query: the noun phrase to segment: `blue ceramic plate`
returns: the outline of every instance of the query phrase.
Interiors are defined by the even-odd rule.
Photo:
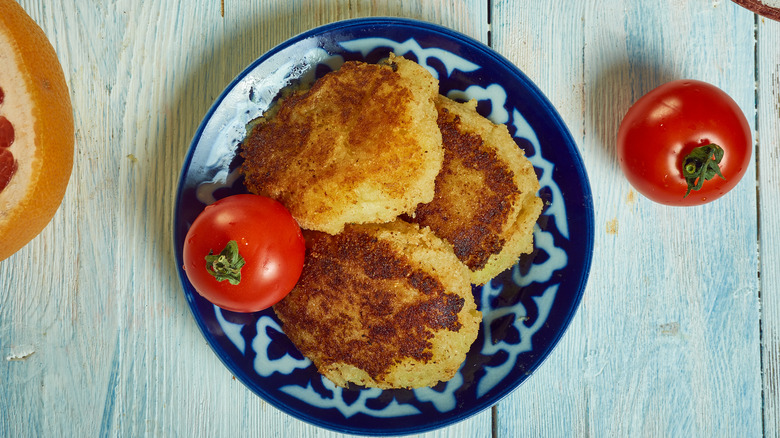
[[[548,100],[518,68],[486,46],[451,30],[422,22],[401,19],[375,18],[338,22],[309,31],[278,46],[255,61],[228,86],[209,111],[195,135],[183,167],[176,198],[174,232],[177,266],[182,266],[182,245],[189,226],[206,205],[227,195],[246,192],[236,168],[239,163],[238,145],[245,135],[245,124],[268,109],[283,87],[310,82],[350,60],[377,62],[391,51],[417,61],[439,79],[441,93],[458,100],[478,99],[478,110],[496,123],[505,123],[534,166],[540,181],[544,210],[535,229],[535,251],[483,287],[473,287],[475,299],[484,316],[480,333],[459,373],[452,380],[434,387],[414,390],[341,389],[319,375],[310,361],[302,356],[280,329],[280,324],[271,310],[250,314],[225,312],[198,296],[181,268],[179,272],[184,293],[206,340],[232,373],[260,397],[288,414],[315,425],[341,432],[371,435],[399,435],[423,432],[455,423],[494,405],[531,375],[558,342],[574,314],[584,291],[593,251],[593,205],[588,181],[578,150],[562,120]]]

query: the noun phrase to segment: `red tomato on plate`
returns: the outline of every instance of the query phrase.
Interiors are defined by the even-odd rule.
[[[629,109],[620,126],[617,139],[617,156],[628,181],[643,195],[656,202],[667,205],[686,206],[703,204],[720,198],[737,184],[749,166],[752,154],[752,138],[748,121],[734,100],[727,94],[711,84],[694,80],[676,80],[654,89],[641,98]]]
[[[224,309],[237,312],[252,312],[265,309],[275,304],[287,295],[297,283],[303,268],[305,249],[305,243],[299,225],[283,205],[270,198],[248,194],[241,194],[226,197],[206,207],[194,221],[186,236],[183,251],[184,269],[189,280],[198,293],[214,304]]]

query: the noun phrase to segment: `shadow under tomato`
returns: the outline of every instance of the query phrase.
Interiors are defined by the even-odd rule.
[[[588,109],[586,117],[586,131],[595,135],[607,162],[613,162],[617,161],[616,150],[616,142],[618,130],[621,122],[626,113],[634,102],[651,90],[676,78],[663,64],[663,60],[659,56],[643,52],[637,55],[638,59],[629,54],[626,58],[616,60],[598,73],[594,81],[588,88]]]

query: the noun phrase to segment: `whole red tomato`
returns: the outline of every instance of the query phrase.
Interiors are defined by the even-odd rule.
[[[224,309],[239,312],[252,312],[265,309],[275,304],[287,295],[297,282],[302,271],[305,252],[305,242],[298,224],[283,205],[270,198],[248,194],[241,194],[224,198],[206,207],[194,221],[186,236],[183,251],[184,268],[189,280],[198,293],[214,304]]]
[[[682,206],[697,205],[713,201],[731,190],[740,180],[749,166],[752,154],[752,138],[749,124],[736,102],[724,92],[711,84],[694,80],[677,80],[665,84],[651,91],[641,98],[629,109],[620,126],[617,139],[617,154],[620,164],[630,183],[643,195],[661,204]]]

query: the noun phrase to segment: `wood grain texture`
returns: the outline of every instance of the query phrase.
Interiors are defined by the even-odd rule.
[[[761,369],[755,358],[759,355],[759,332],[757,223],[754,164],[734,192],[712,204],[694,208],[672,208],[654,204],[631,189],[619,169],[614,151],[618,124],[632,102],[651,89],[673,78],[696,78],[716,84],[734,97],[751,120],[755,119],[753,15],[730,3],[659,1],[651,5],[619,1],[557,2],[519,6],[514,3],[497,1],[492,30],[495,49],[509,57],[534,80],[558,108],[580,146],[594,194],[596,229],[594,262],[584,301],[567,335],[543,367],[518,390],[498,406],[498,436],[761,436],[762,430]]]
[[[780,23],[762,17],[757,20],[758,49],[757,54],[758,70],[757,92],[758,110],[757,123],[759,130],[757,137],[758,182],[760,227],[760,276],[762,321],[762,359],[763,377],[764,429],[766,438],[780,438],[780,253],[780,170],[780,87],[780,58],[776,42],[780,40]]]
[[[544,92],[560,112],[580,148],[590,177],[596,211],[595,257],[583,304],[560,344],[534,376],[496,407],[495,425],[490,410],[451,427],[421,436],[437,437],[572,436],[780,436],[780,231],[780,137],[779,23],[761,19],[728,1],[638,3],[619,0],[440,0],[432,1],[310,0],[224,1],[208,0],[147,2],[111,0],[101,2],[21,0],[21,4],[49,35],[63,65],[74,108],[77,150],[71,182],[60,210],[40,236],[0,265],[0,436],[248,436],[343,437],[292,418],[261,400],[230,374],[203,339],[183,297],[174,264],[172,235],[173,205],[179,173],[191,139],[203,115],[234,76],[264,52],[296,34],[336,20],[368,16],[400,16],[439,23],[487,43],[519,66]],[[654,204],[632,190],[621,173],[613,149],[619,120],[634,100],[657,85],[684,76],[717,84],[737,100],[758,132],[755,163],[734,191],[714,204],[679,210]]]

